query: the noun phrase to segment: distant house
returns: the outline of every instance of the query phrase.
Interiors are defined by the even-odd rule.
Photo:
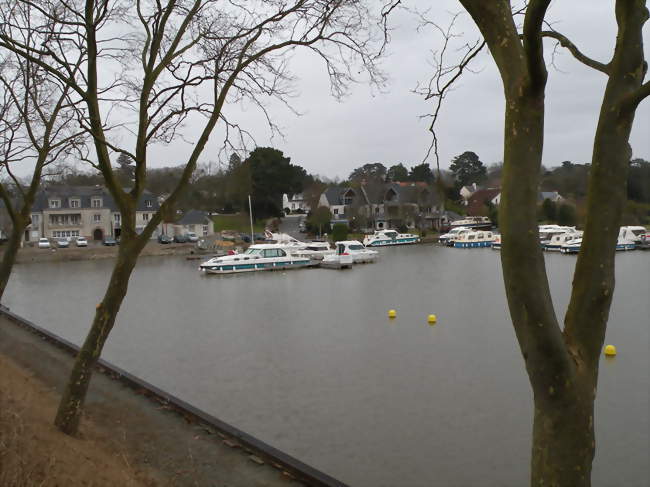
[[[102,240],[108,236],[117,238],[121,235],[122,216],[109,191],[104,186],[54,186],[42,189],[37,193],[31,215],[31,225],[26,229],[25,241],[35,241],[42,237],[53,238],[82,236],[92,240]],[[152,216],[159,208],[158,197],[145,190],[137,203],[135,229],[139,233],[143,231]],[[151,237],[155,239],[161,230],[160,224]]]
[[[467,206],[470,198],[477,191],[483,188],[475,183],[470,184],[472,185],[467,185],[462,187],[459,192],[465,206]]]
[[[363,206],[365,203],[362,191],[351,187],[332,186],[327,188],[321,195],[319,199],[319,206],[324,206],[330,209],[332,217],[332,224],[340,223],[349,224],[349,211],[354,206]]]
[[[191,232],[200,237],[208,237],[214,234],[214,224],[208,213],[197,210],[188,210],[173,226],[174,235],[183,235]]]
[[[301,211],[306,213],[310,211],[310,207],[308,203],[304,198],[304,196],[302,193],[298,193],[291,196],[283,193],[283,201],[282,206],[283,210],[289,209],[292,212]]]
[[[467,214],[471,216],[485,215],[486,208],[488,204],[492,204],[498,206],[500,200],[501,188],[489,188],[487,189],[480,189],[474,192],[468,200],[467,203]]]
[[[544,200],[548,199],[556,203],[564,201],[564,199],[556,190],[551,192],[540,192],[538,195],[538,203],[542,203]],[[492,199],[492,203],[497,206],[501,205],[500,204],[501,198],[501,192]]]

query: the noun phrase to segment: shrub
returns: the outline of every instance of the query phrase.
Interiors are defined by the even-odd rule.
[[[337,223],[332,228],[332,233],[331,237],[334,242],[344,240],[346,240],[348,235],[348,228],[345,224]]]
[[[557,215],[557,221],[559,225],[566,226],[575,226],[577,221],[576,209],[572,205],[566,204],[562,204],[558,206]]]

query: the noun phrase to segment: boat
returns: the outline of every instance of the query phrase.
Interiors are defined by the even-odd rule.
[[[460,232],[464,230],[469,230],[469,228],[467,227],[457,227],[453,229],[452,229],[447,233],[440,235],[438,239],[439,243],[448,244],[450,240],[453,242]]]
[[[213,258],[199,265],[199,269],[203,272],[210,274],[226,274],[244,272],[272,270],[283,270],[307,267],[312,265],[311,259],[304,257],[294,256],[280,244],[256,244],[250,246],[247,250],[242,253]]]
[[[394,230],[387,229],[389,230],[383,230],[375,231],[373,235],[367,235],[364,239],[362,244],[368,247],[400,245],[418,243],[420,240],[420,236],[413,234],[401,234]]]
[[[305,247],[303,248],[292,251],[293,256],[294,255],[303,257],[307,257],[313,260],[322,260],[326,256],[333,255],[337,252],[335,250],[331,249],[329,243],[325,242],[305,242]]]
[[[618,236],[615,251],[624,251],[633,250],[637,247],[637,243],[642,239],[630,231],[628,227],[621,227]],[[576,238],[570,241],[561,247],[561,253],[575,253],[579,252],[582,241],[582,237]]]
[[[641,242],[643,237],[647,234],[648,230],[643,226],[621,226],[619,234],[619,239],[626,239],[633,242],[638,246]]]
[[[494,239],[491,244],[491,248],[494,250],[501,250],[502,245],[501,240],[501,236],[500,234],[496,234],[495,236],[494,234]]]
[[[464,233],[463,233],[455,240],[454,245],[455,248],[463,248],[486,247],[491,247],[495,235],[490,231],[469,231]]]
[[[337,253],[346,253],[352,256],[354,263],[371,263],[375,261],[379,254],[376,250],[369,249],[360,242],[355,240],[351,240],[347,241],[337,241],[335,244]]]
[[[309,244],[299,240],[286,233],[273,233],[266,230],[264,235],[266,238],[267,242],[272,242],[282,247],[283,249],[291,251],[302,250]]]
[[[559,235],[566,233],[577,232],[575,227],[562,226],[554,224],[550,224],[548,225],[539,225],[539,237],[540,243],[543,248],[551,241],[554,236]]]
[[[636,245],[638,249],[645,250],[649,250],[650,248],[650,232],[648,232],[640,236],[640,240],[638,241]]]
[[[465,227],[473,229],[483,229],[490,230],[493,226],[492,222],[488,217],[484,216],[469,216],[462,219],[453,221],[450,225],[452,229],[459,227]]]
[[[349,253],[347,247],[344,242],[336,242],[336,250],[329,254],[323,256],[320,266],[326,268],[343,269],[347,269],[351,268],[354,262],[354,258],[352,254]]]
[[[549,240],[545,243],[543,243],[543,250],[550,251],[561,251],[562,247],[567,244],[570,244],[572,240],[582,237],[583,233],[584,232],[574,229],[569,231],[555,235]]]

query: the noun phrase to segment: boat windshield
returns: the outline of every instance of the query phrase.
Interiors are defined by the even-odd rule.
[[[260,255],[262,251],[261,249],[248,248],[244,253],[244,254],[249,255]]]
[[[354,245],[349,245],[348,248],[350,250],[362,250],[366,248],[362,245],[358,244],[352,244]]]

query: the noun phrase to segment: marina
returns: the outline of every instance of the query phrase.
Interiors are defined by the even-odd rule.
[[[198,279],[195,262],[179,258],[145,257],[139,261],[122,311],[105,349],[105,359],[352,486],[369,487],[380,485],[481,486],[525,484],[528,472],[532,407],[528,382],[503,295],[499,254],[483,247],[467,252],[443,246],[425,244],[380,249],[381,258],[375,265],[355,266],[352,272],[325,271],[240,273],[225,279]],[[620,350],[616,359],[602,359],[596,407],[597,449],[592,486],[634,485],[624,479],[647,478],[648,408],[648,305],[647,252],[621,252],[616,258],[616,287],[606,339]],[[77,344],[85,337],[97,300],[109,278],[110,260],[18,265],[7,292],[7,307]],[[574,260],[552,252],[544,254],[554,302],[561,317],[568,303]],[[427,323],[428,314],[437,315],[435,327]],[[385,313],[395,308],[397,318],[389,320]]]

